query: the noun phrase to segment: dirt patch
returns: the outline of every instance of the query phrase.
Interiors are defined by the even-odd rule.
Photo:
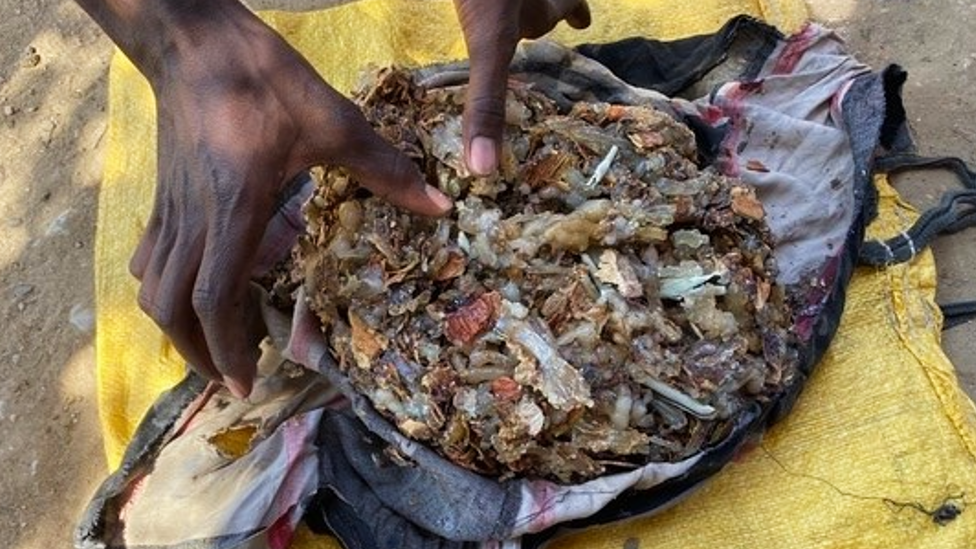
[[[94,293],[92,252],[98,187],[101,175],[101,144],[105,129],[106,72],[111,46],[72,2],[24,2],[4,0],[0,32],[0,140],[0,235],[0,326],[0,379],[0,459],[7,471],[0,481],[0,530],[8,547],[65,546],[81,508],[106,471],[97,423],[93,366]]]

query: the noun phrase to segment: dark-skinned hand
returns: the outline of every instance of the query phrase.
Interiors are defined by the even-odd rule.
[[[140,280],[139,305],[161,328],[192,367],[205,376],[222,382],[237,396],[249,395],[255,374],[259,342],[265,331],[249,287],[257,249],[281,193],[295,175],[313,165],[342,165],[374,193],[399,206],[423,215],[442,215],[452,207],[448,198],[424,182],[416,166],[372,130],[356,107],[327,84],[301,55],[236,0],[77,0],[146,75],[156,96],[158,133],[158,174],[154,206],[145,232],[130,263],[130,271]],[[503,121],[507,69],[519,38],[542,36],[563,18],[576,28],[589,24],[589,12],[583,0],[455,0],[471,59],[471,85],[463,118],[468,167],[475,173],[488,174],[496,168]]]

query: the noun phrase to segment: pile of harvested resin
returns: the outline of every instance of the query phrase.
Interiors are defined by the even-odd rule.
[[[416,160],[426,176],[456,200],[450,216],[435,220],[408,214],[367,193],[341,169],[324,170],[306,212],[309,231],[297,248],[293,277],[302,283],[341,368],[355,387],[404,433],[468,469],[503,478],[516,476],[574,482],[652,462],[680,460],[727,436],[743,407],[771,400],[792,375],[791,319],[782,288],[775,283],[775,268],[761,206],[751,187],[695,165],[695,139],[687,127],[653,108],[581,103],[565,114],[544,96],[527,88],[510,90],[502,166],[496,178],[471,178],[463,167],[461,133],[463,87],[421,91],[404,71],[386,69],[357,98],[371,124]]]

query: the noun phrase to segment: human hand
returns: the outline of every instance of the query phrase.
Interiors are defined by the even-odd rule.
[[[223,382],[235,395],[246,396],[250,391],[264,327],[256,303],[250,298],[249,283],[260,243],[284,186],[300,171],[317,164],[342,165],[374,193],[419,214],[439,215],[451,208],[449,198],[425,184],[416,165],[375,133],[355,106],[326,84],[294,49],[235,0],[210,0],[201,6],[188,1],[183,10],[157,17],[169,39],[160,47],[133,39],[127,51],[149,80],[156,97],[158,133],[158,175],[155,204],[146,230],[130,263],[130,271],[140,280],[139,305],[165,332],[186,360],[203,375]],[[130,33],[122,37],[132,39],[131,28],[111,20]],[[181,4],[176,0],[158,5]]]
[[[466,163],[474,174],[487,175],[497,168],[505,114],[505,103],[508,68],[519,40],[523,38],[538,38],[550,31],[559,21],[564,20],[573,28],[582,29],[590,25],[590,13],[586,0],[454,0],[470,59],[470,79],[463,118],[463,127]]]

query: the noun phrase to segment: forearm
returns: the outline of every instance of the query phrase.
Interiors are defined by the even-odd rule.
[[[169,53],[199,44],[221,23],[251,17],[250,12],[237,0],[75,0],[151,82],[162,70],[162,62]]]

